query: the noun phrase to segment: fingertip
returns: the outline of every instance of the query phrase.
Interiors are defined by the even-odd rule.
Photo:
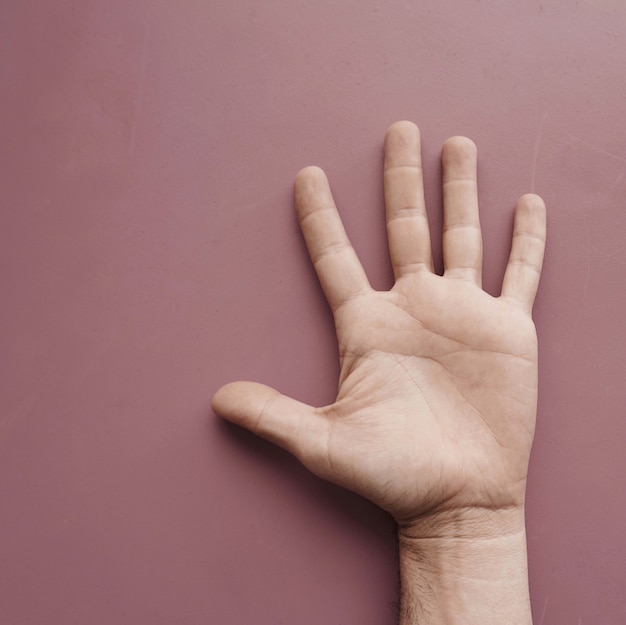
[[[545,241],[546,231],[546,208],[544,200],[538,195],[533,193],[529,193],[520,197],[516,205],[514,223],[514,234],[517,235],[525,233],[531,233],[535,236]]]
[[[420,146],[421,142],[421,138],[419,128],[413,122],[407,121],[399,121],[391,125],[386,132],[384,144],[384,170],[386,174],[388,170],[394,170],[398,167],[405,167],[405,166],[421,168]],[[390,183],[386,180],[386,185]]]
[[[294,187],[294,203],[295,209],[298,219],[302,225],[305,219],[311,214],[323,208],[335,208],[329,181],[324,171],[320,168],[316,166],[310,166],[304,168],[297,174]]]
[[[387,129],[386,134],[386,138],[399,134],[403,134],[407,133],[420,135],[420,131],[418,126],[414,122],[407,120],[402,120],[392,123]]]
[[[330,187],[328,179],[324,171],[319,166],[307,166],[300,170],[296,175],[294,185],[295,207],[297,212],[301,218],[310,212],[314,206],[318,203],[320,197],[326,198],[329,192]]]
[[[264,385],[250,382],[245,382],[237,381],[235,382],[227,383],[216,391],[211,400],[211,406],[213,411],[217,414],[229,420],[237,422],[241,421],[241,417],[247,414],[250,410],[251,398],[253,398],[257,403],[259,394],[266,394],[269,400],[270,395],[276,391]]]
[[[324,171],[321,167],[315,165],[311,165],[303,168],[298,171],[295,177],[295,184],[296,188],[306,186],[317,183],[321,180],[327,180],[327,177]]]
[[[238,383],[237,382],[233,382],[224,385],[215,392],[211,400],[211,407],[213,411],[221,416],[227,411],[228,407],[232,405],[234,399],[237,395],[236,391]]]
[[[442,149],[442,157],[444,164],[448,164],[459,161],[463,161],[469,158],[475,159],[477,155],[477,146],[473,140],[464,136],[454,136],[447,139],[444,143]]]
[[[546,206],[542,197],[534,193],[528,193],[521,196],[517,203],[517,210],[537,213],[542,214],[546,214]]]

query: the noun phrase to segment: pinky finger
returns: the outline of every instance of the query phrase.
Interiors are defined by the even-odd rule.
[[[511,251],[503,282],[502,297],[513,301],[531,313],[539,283],[544,254],[546,235],[546,210],[544,202],[538,195],[528,194],[521,197],[517,204],[515,212],[513,237]]]

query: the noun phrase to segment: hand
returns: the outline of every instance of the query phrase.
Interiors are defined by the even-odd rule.
[[[341,367],[337,399],[332,405],[319,408],[308,406],[260,384],[239,382],[223,386],[213,398],[214,411],[289,450],[315,474],[365,496],[389,512],[409,533],[426,520],[523,507],[528,462],[534,431],[537,394],[537,342],[531,312],[539,280],[545,241],[545,206],[537,195],[525,195],[517,203],[511,253],[500,297],[493,297],[481,289],[482,247],[476,184],[476,148],[468,138],[454,137],[443,146],[444,230],[443,234],[444,276],[434,274],[423,189],[418,128],[409,122],[398,122],[389,128],[385,142],[384,178],[388,236],[395,283],[390,292],[373,291],[341,224],[324,172],[311,166],[298,173],[295,184],[295,206],[310,255],[335,318]]]

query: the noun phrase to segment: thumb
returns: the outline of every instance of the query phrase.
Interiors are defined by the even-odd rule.
[[[213,410],[222,417],[245,428],[285,449],[294,455],[308,468],[316,473],[324,473],[324,469],[328,462],[327,446],[328,436],[328,423],[325,417],[316,409],[282,394],[270,387],[261,384],[249,382],[234,382],[221,387],[214,395],[211,402]]]

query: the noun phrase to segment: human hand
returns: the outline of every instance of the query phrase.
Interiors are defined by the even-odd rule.
[[[531,311],[539,280],[545,242],[545,208],[539,196],[525,195],[517,203],[512,247],[500,297],[493,297],[481,289],[482,248],[476,184],[476,148],[470,140],[458,136],[447,141],[443,148],[444,230],[443,234],[444,276],[434,274],[424,197],[418,128],[409,122],[397,122],[386,132],[384,174],[388,237],[395,282],[390,292],[373,291],[342,226],[324,172],[312,166],[298,173],[295,184],[295,205],[309,253],[335,318],[341,366],[337,400],[331,405],[314,409],[261,384],[238,382],[223,386],[212,399],[215,412],[287,449],[316,475],[361,494],[388,511],[408,534],[422,535],[425,523],[431,527],[440,519],[477,517],[487,513],[523,508],[528,461],[534,432],[537,395],[537,344]]]

